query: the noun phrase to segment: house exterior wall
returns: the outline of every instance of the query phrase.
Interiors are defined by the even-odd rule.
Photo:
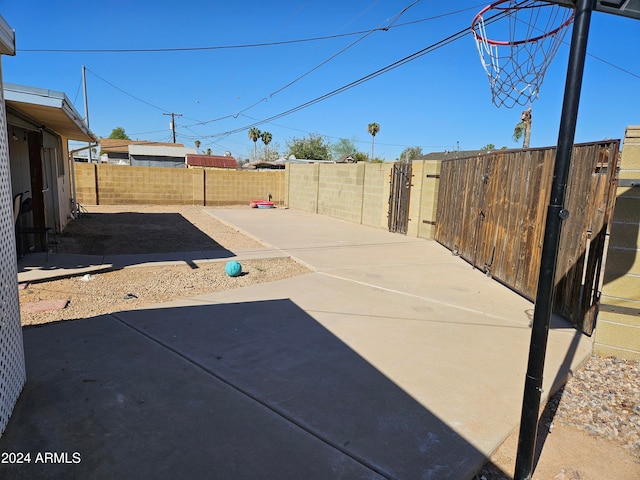
[[[640,359],[640,126],[629,126],[626,131],[620,161],[619,184],[616,193],[616,200],[607,255],[604,280],[596,328],[594,350],[597,354]]]
[[[71,203],[72,191],[70,173],[67,162],[68,154],[68,140],[54,133],[45,130],[42,134],[42,156],[45,169],[43,183],[45,187],[46,225],[54,228],[59,232],[63,230],[70,219],[72,207]],[[13,195],[20,193],[25,194],[25,198],[31,196],[31,179],[29,159],[29,149],[27,138],[29,132],[39,131],[40,126],[34,125],[18,117],[8,114],[7,118],[9,135],[8,137],[11,173],[11,184]]]
[[[13,190],[9,152],[9,144],[2,74],[2,63],[0,58],[0,307],[0,435],[4,432],[16,402],[25,383],[26,376],[17,279],[17,262],[13,205]],[[0,54],[15,54],[15,39],[13,31],[0,16]]]

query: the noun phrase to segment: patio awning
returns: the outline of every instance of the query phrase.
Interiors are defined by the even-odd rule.
[[[48,128],[71,140],[90,142],[98,142],[97,138],[86,125],[82,117],[75,109],[64,93],[38,88],[5,83],[4,88],[5,104],[37,124]]]

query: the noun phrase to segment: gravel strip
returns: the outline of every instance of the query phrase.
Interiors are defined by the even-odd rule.
[[[550,426],[551,430],[554,423],[561,423],[581,430],[597,437],[612,439],[617,442],[636,458],[640,458],[640,360],[628,360],[594,355],[578,370],[561,391],[549,401],[549,410],[556,413]]]
[[[20,296],[22,325],[33,325],[65,320],[81,319],[124,310],[130,310],[158,303],[257,284],[266,283],[307,273],[309,269],[290,258],[271,258],[242,261],[242,275],[230,278],[225,272],[225,262],[213,262],[201,264],[196,268],[183,264],[154,267],[137,267],[106,271],[30,284],[18,292]],[[40,312],[29,312],[27,304],[52,300],[68,300],[67,308]]]

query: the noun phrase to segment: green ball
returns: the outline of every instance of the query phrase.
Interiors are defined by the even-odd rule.
[[[242,271],[242,267],[240,263],[236,261],[230,261],[226,264],[225,269],[226,273],[231,277],[236,277],[240,275]]]

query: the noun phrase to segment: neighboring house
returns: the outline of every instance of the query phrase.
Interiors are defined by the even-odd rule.
[[[172,144],[171,146],[148,145],[129,145],[129,158],[131,166],[161,167],[178,168],[185,168],[185,159],[187,154],[197,154],[197,149],[180,146],[176,146]]]
[[[336,163],[356,163],[356,161],[351,154],[343,154],[337,161],[336,159]]]
[[[446,150],[443,152],[434,152],[417,157],[411,159],[411,161],[416,160],[446,160],[458,158],[469,157],[484,154],[490,153],[489,151],[483,150],[470,150],[466,151],[454,150]]]
[[[184,148],[183,144],[160,142],[155,142],[136,140],[128,140],[101,138],[100,141],[100,161],[104,163],[124,165],[130,165],[130,155],[129,146],[135,145],[142,146],[175,147],[180,147]]]
[[[187,154],[185,159],[186,167],[189,168],[201,168],[224,169],[237,169],[238,167],[236,159],[231,156],[199,155],[201,154]]]
[[[72,140],[96,144],[97,138],[89,129],[64,93],[43,89],[5,83],[3,89],[6,109],[12,193],[14,197],[20,193],[27,202],[29,212],[18,219],[18,228],[51,228],[58,232],[62,231],[71,217],[74,206],[73,163],[69,161],[70,155],[68,141]],[[29,247],[44,248],[43,239],[31,236],[35,238],[20,238],[20,240],[30,243]]]

